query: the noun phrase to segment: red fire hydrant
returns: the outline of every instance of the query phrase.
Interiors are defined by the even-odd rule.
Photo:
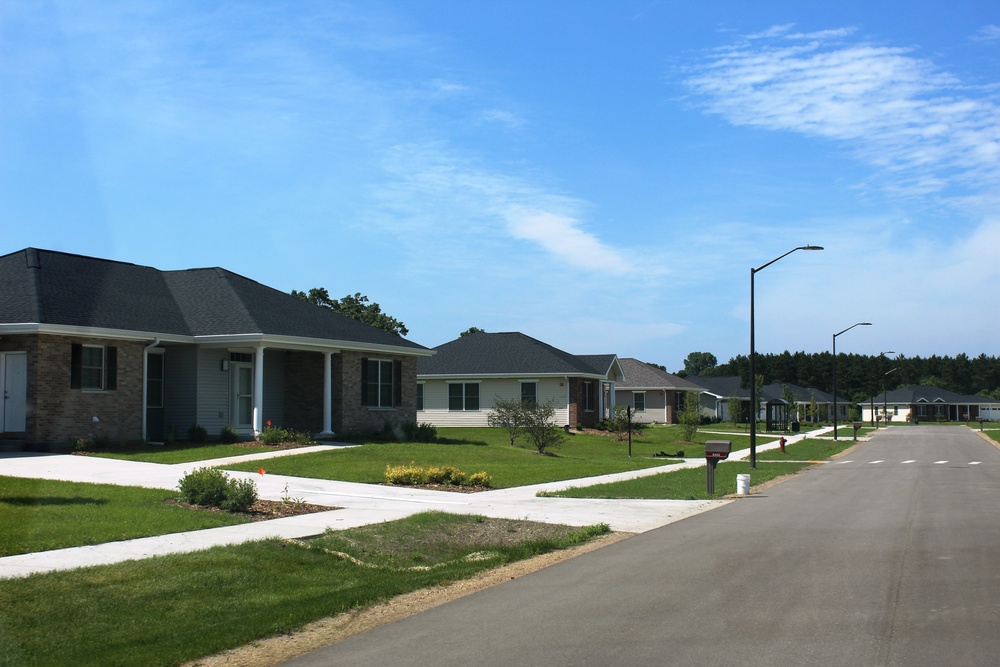
[[[782,436],[779,440],[780,451],[784,454],[785,450],[786,439]]]

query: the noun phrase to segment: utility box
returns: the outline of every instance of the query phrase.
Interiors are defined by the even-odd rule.
[[[727,459],[731,451],[731,441],[725,440],[708,440],[705,445],[705,455],[706,459],[722,460]]]

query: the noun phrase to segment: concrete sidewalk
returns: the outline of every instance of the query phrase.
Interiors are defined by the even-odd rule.
[[[469,494],[243,472],[228,472],[232,477],[255,479],[261,499],[278,500],[288,496],[313,504],[340,508],[329,511],[239,525],[0,558],[0,579],[50,571],[133,560],[172,553],[184,553],[269,537],[300,538],[321,534],[328,529],[337,530],[397,519],[428,510],[555,523],[580,526],[606,522],[614,531],[642,533],[732,501],[728,500],[622,500],[539,498],[536,493],[634,478],[705,465],[704,459],[685,459],[680,463],[583,479],[569,480]],[[336,449],[326,444],[315,447],[172,465],[157,464],[71,455],[27,453],[0,453],[0,474],[18,477],[140,486],[149,488],[176,489],[179,479],[195,468]],[[749,449],[731,454],[730,461],[748,457]],[[778,447],[776,442],[758,446],[758,452]],[[786,439],[793,443],[808,434],[799,434]]]

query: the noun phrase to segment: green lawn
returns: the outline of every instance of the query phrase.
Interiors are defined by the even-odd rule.
[[[716,498],[736,493],[736,474],[750,474],[752,485],[760,484],[780,476],[797,472],[811,464],[761,461],[758,456],[758,464],[756,469],[751,470],[748,461],[723,462],[718,465],[715,472],[715,495],[707,494],[707,469],[703,467],[678,470],[625,481],[582,487],[575,487],[562,491],[538,494],[548,497],[621,499],[668,499],[691,500]]]
[[[0,556],[4,556],[115,541],[243,523],[245,519],[227,513],[196,510],[165,504],[165,500],[177,497],[179,492],[120,486],[19,478],[0,476]]]
[[[119,451],[96,451],[88,455],[106,458],[166,464],[174,464],[259,453],[276,451],[275,447],[262,445],[210,444],[181,443],[170,445],[144,445]]]
[[[173,666],[277,634],[289,633],[313,621],[361,608],[402,593],[462,579],[489,568],[581,542],[606,531],[606,525],[580,529],[566,527],[542,538],[521,527],[524,522],[432,513],[330,535],[301,545],[275,539],[197,552],[38,575],[0,582],[0,667],[35,667],[73,665]],[[506,547],[488,536],[513,533],[519,537]],[[329,551],[343,551],[377,567],[361,566]],[[486,558],[461,558],[478,552]],[[412,565],[439,565],[429,569]]]
[[[619,442],[613,437],[576,433],[564,436],[561,444],[551,450],[553,456],[542,456],[523,446],[511,447],[505,433],[501,429],[478,428],[460,428],[438,429],[439,443],[372,443],[349,449],[300,455],[260,462],[226,465],[229,470],[255,471],[262,466],[269,472],[275,474],[369,483],[382,483],[387,466],[414,464],[421,467],[451,465],[467,473],[486,471],[492,476],[494,488],[505,488],[647,468],[670,463],[670,459],[654,458],[653,454],[662,451],[673,455],[682,449],[686,457],[704,457],[704,440],[719,439],[718,435],[698,432],[695,443],[681,443],[679,427],[655,426],[633,436],[632,457],[628,456],[628,442]],[[732,435],[733,450],[748,446],[748,436]]]

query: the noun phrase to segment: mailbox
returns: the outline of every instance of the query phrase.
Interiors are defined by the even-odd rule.
[[[705,455],[706,459],[726,459],[731,452],[731,441],[725,440],[710,440],[705,442]]]

